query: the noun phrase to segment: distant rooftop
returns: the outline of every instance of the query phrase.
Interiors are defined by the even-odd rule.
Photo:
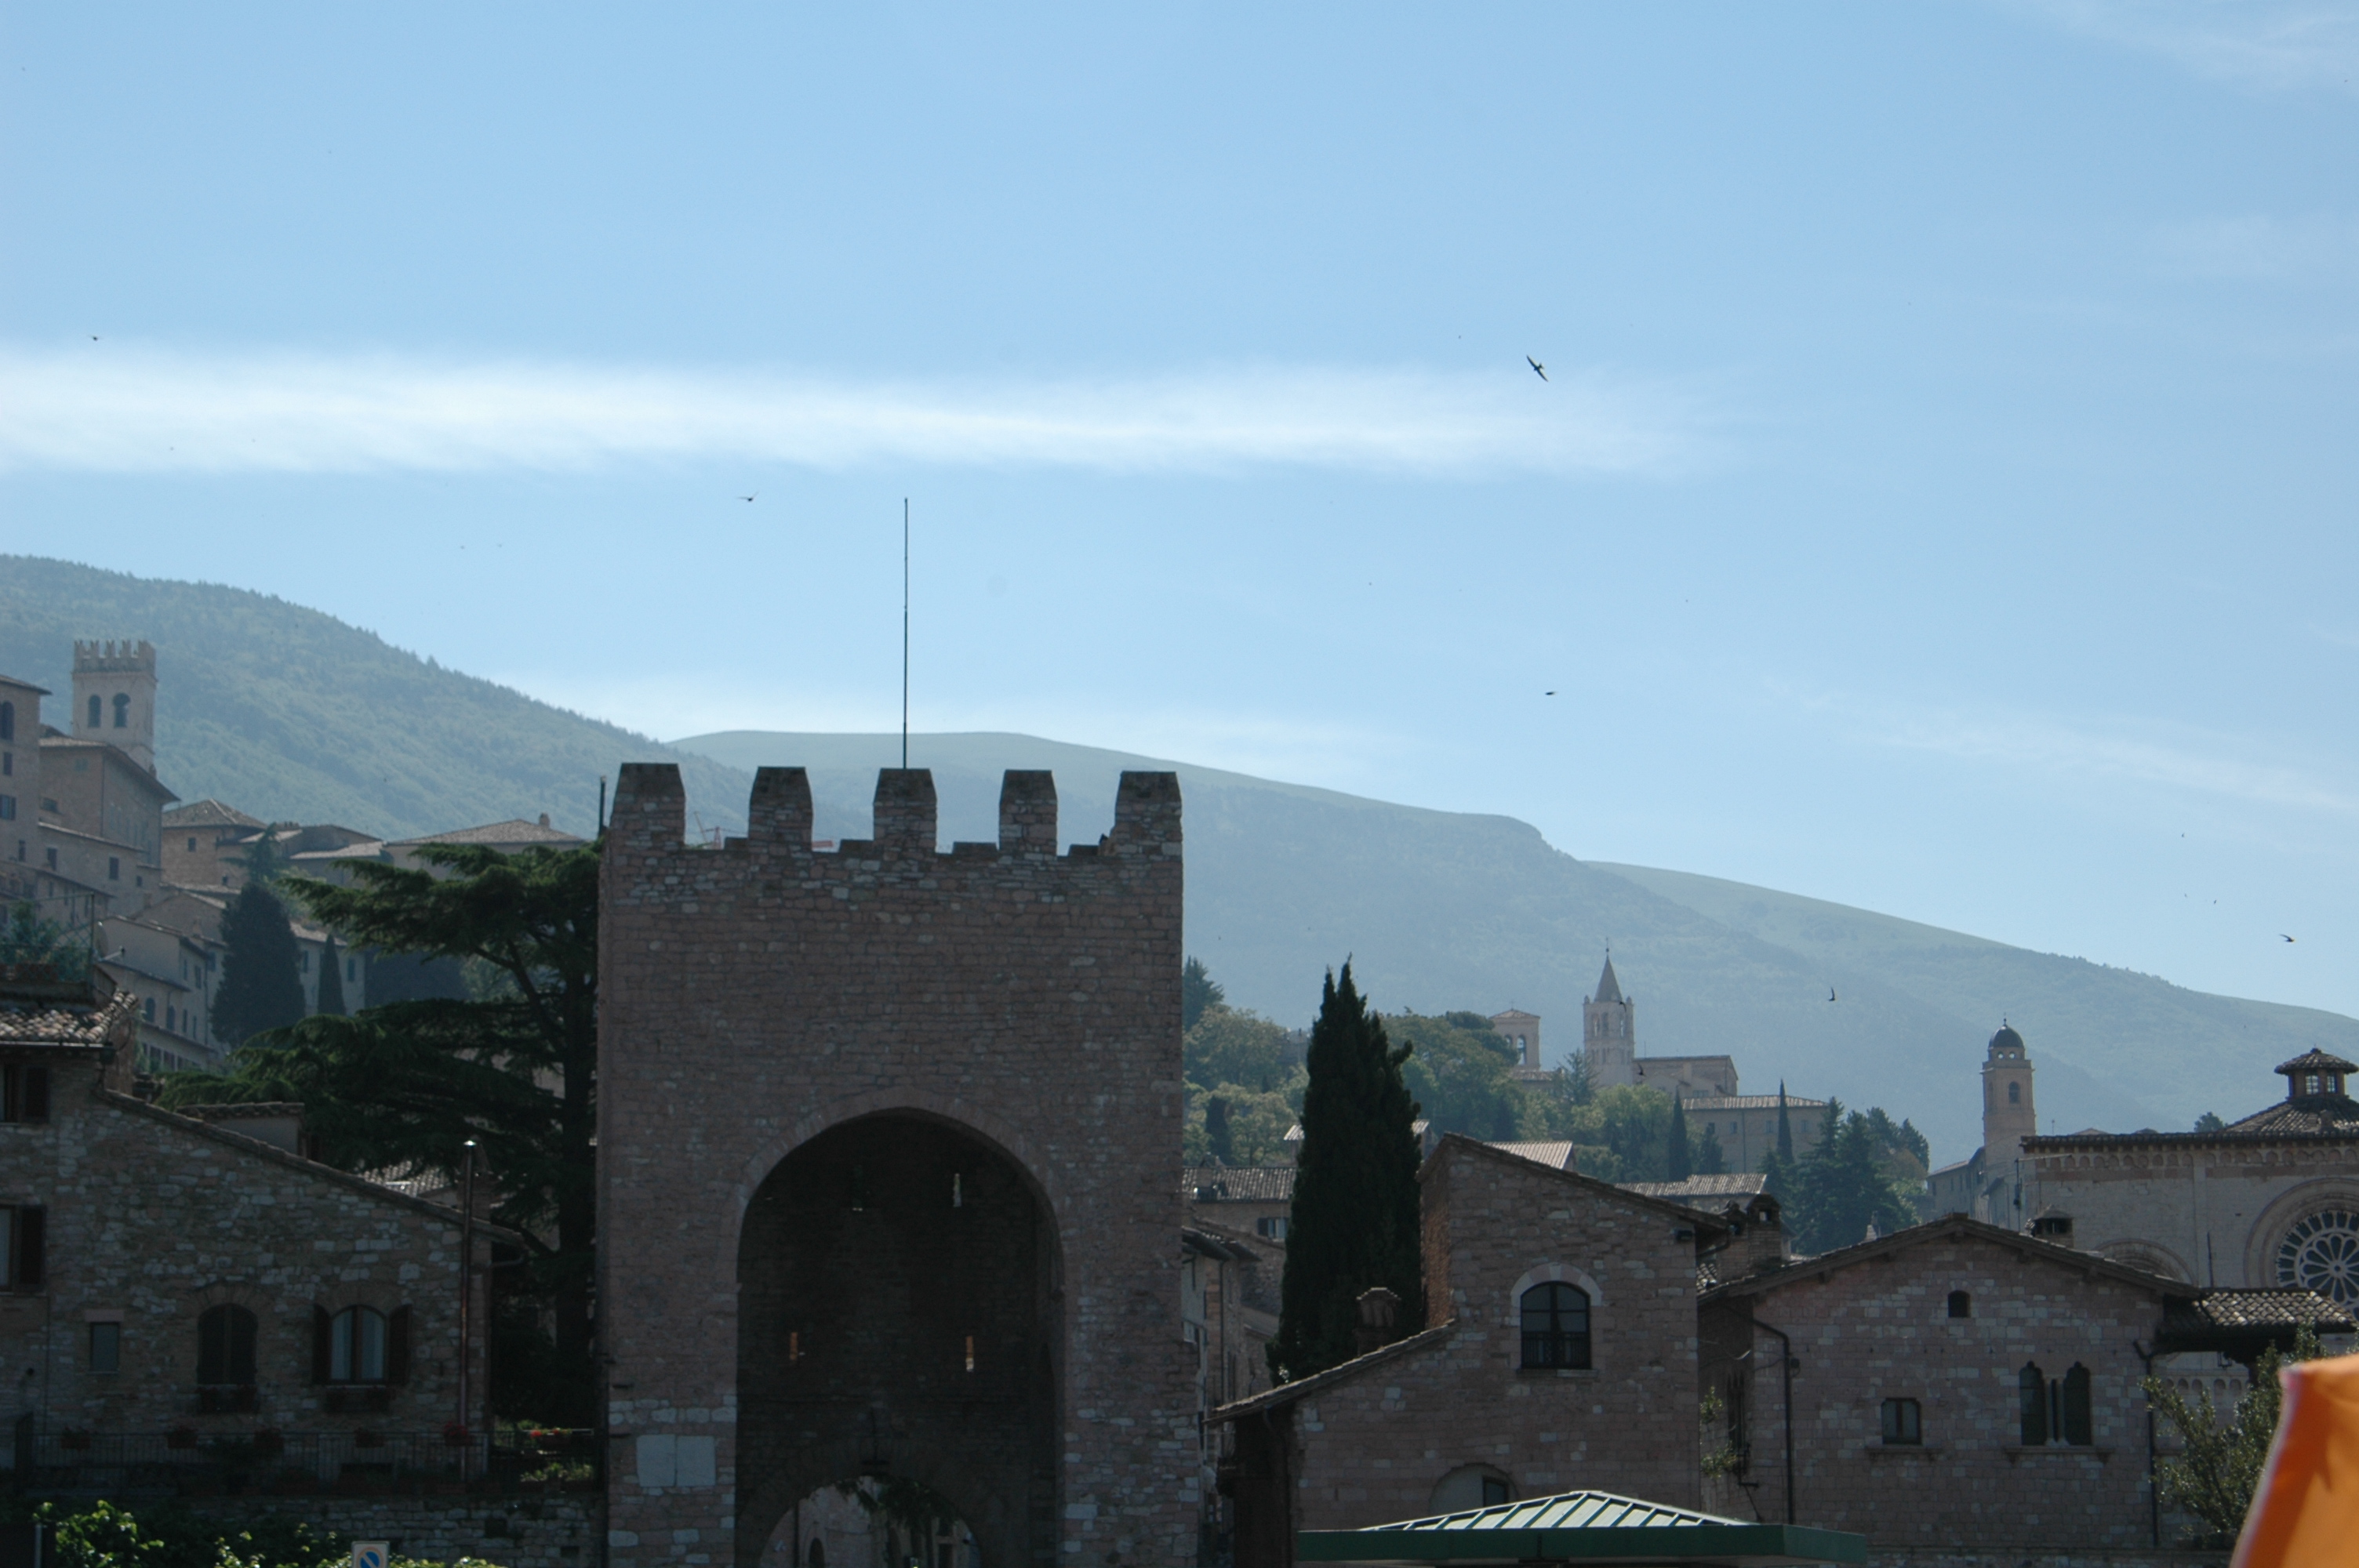
[[[168,830],[194,827],[233,827],[249,829],[261,829],[268,825],[216,799],[208,798],[166,809],[162,816],[163,824]]]
[[[551,827],[548,815],[543,813],[538,822],[515,819],[389,842],[387,848],[409,848],[431,845],[546,845],[553,847],[580,846],[587,840]]]
[[[1648,1182],[1616,1184],[1626,1189],[1645,1195],[1693,1206],[1701,1200],[1718,1198],[1747,1198],[1766,1192],[1767,1174],[1757,1172],[1734,1172],[1694,1175],[1679,1182]]]
[[[1286,1166],[1229,1167],[1220,1166],[1185,1167],[1182,1181],[1187,1194],[1196,1202],[1291,1202],[1297,1168]]]

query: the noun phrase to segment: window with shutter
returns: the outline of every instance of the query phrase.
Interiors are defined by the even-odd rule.
[[[2093,1430],[2091,1375],[2085,1366],[2075,1362],[2062,1379],[2062,1439],[2066,1444],[2083,1446],[2093,1445]]]
[[[394,1385],[406,1385],[409,1372],[411,1318],[410,1309],[405,1306],[395,1310],[387,1318],[385,1381]]]
[[[255,1382],[256,1319],[251,1311],[232,1303],[209,1308],[199,1316],[198,1384],[210,1387],[249,1386]]]
[[[2044,1446],[2049,1441],[2046,1379],[2037,1363],[2027,1363],[2018,1373],[2020,1431],[2021,1446]]]

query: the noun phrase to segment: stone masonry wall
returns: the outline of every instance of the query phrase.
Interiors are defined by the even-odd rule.
[[[2168,1140],[2075,1146],[2071,1140],[2039,1140],[2027,1162],[2027,1213],[2056,1208],[2074,1219],[2074,1245],[2188,1281],[2223,1286],[2275,1287],[2277,1252],[2293,1224],[2321,1208],[2359,1209],[2359,1139],[2204,1139],[2181,1134]]]
[[[0,1203],[46,1206],[46,1281],[38,1291],[0,1294],[0,1354],[7,1355],[8,1418],[32,1411],[44,1429],[154,1433],[182,1425],[212,1438],[273,1426],[288,1433],[382,1429],[437,1433],[457,1415],[461,1229],[457,1217],[232,1133],[210,1129],[100,1087],[97,1052],[53,1052],[49,1120],[0,1124]],[[410,1314],[408,1381],[387,1390],[385,1410],[332,1414],[312,1375],[313,1312],[358,1305]],[[255,1410],[208,1413],[198,1409],[198,1315],[223,1302],[245,1306],[256,1318]],[[120,1370],[107,1374],[90,1368],[91,1325],[119,1324]],[[491,1234],[478,1229],[474,1396],[484,1388],[481,1327]]]
[[[1022,1172],[1053,1221],[1053,1466],[1059,1473],[1048,1541],[1027,1543],[1032,1559],[1165,1565],[1192,1557],[1199,1504],[1190,1353],[1180,1330],[1175,1237],[1183,1206],[1171,1177],[1181,1162],[1180,806],[1170,774],[1125,773],[1111,835],[1059,855],[1054,788],[1046,773],[1008,775],[999,843],[938,849],[931,778],[920,770],[880,775],[874,837],[814,854],[809,783],[800,769],[762,769],[754,786],[747,837],[716,850],[684,847],[684,796],[674,767],[636,764],[623,768],[603,871],[600,1038],[602,1342],[609,1358],[611,1561],[749,1563],[775,1522],[745,1511],[792,1480],[739,1471],[739,1364],[790,1355],[789,1346],[739,1339],[738,1254],[746,1205],[789,1153],[831,1129],[880,1112],[935,1119],[983,1139]],[[895,1474],[924,1471],[924,1433],[891,1437]]]
[[[1784,1518],[1783,1414],[1777,1338],[1745,1323],[1745,1311],[1789,1336],[1799,1367],[1792,1373],[1798,1522],[1866,1534],[1873,1548],[2018,1553],[2087,1550],[2150,1551],[2155,1541],[2147,1496],[2147,1420],[2135,1342],[2151,1343],[2162,1314],[2161,1296],[2103,1269],[2035,1256],[1962,1230],[1837,1267],[1821,1277],[1793,1268],[1785,1279],[1706,1298],[1702,1323],[1707,1385],[1734,1392],[1749,1433],[1751,1498],[1766,1519]],[[2077,1361],[2091,1372],[2094,1445],[2021,1447],[2017,1376],[2027,1361],[2058,1379]],[[1921,1405],[1921,1446],[1882,1444],[1882,1401],[1913,1398]],[[1969,1292],[1971,1316],[1948,1316],[1950,1292]],[[2176,1541],[2173,1519],[2163,1516],[2162,1541]]]

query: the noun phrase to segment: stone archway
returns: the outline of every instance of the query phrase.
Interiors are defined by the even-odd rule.
[[[821,1132],[784,1158],[751,1195],[739,1235],[737,1538],[740,1568],[753,1568],[784,1513],[815,1488],[854,1476],[916,1480],[946,1498],[973,1530],[984,1568],[1052,1568],[1058,1546],[1057,1441],[1061,1384],[1058,1247],[1053,1214],[1023,1168],[969,1127],[906,1110],[868,1115]]]

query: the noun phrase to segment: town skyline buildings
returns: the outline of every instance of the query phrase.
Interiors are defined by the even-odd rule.
[[[897,503],[914,499],[916,726],[1024,730],[1531,823],[1579,857],[1695,870],[2160,975],[2193,988],[2359,1012],[2358,920],[2332,896],[2357,860],[2354,742],[2331,722],[2359,653],[2338,502],[2348,491],[2352,100],[2332,32],[2288,35],[2267,5],[2224,19],[1990,6],[1857,20],[1803,11],[1710,21],[1514,10],[1482,16],[1041,18],[991,27],[922,8],[867,18],[593,18],[560,36],[537,16],[193,24],[35,17],[5,42],[23,158],[1,174],[20,221],[0,323],[0,547],[244,585],[321,606],[457,666],[668,737],[723,728],[890,729],[897,705]],[[1515,766],[1467,767],[1473,733],[1513,739]],[[385,590],[386,540],[434,591]],[[647,114],[614,117],[582,82],[612,83]],[[825,584],[777,617],[778,581]]]

